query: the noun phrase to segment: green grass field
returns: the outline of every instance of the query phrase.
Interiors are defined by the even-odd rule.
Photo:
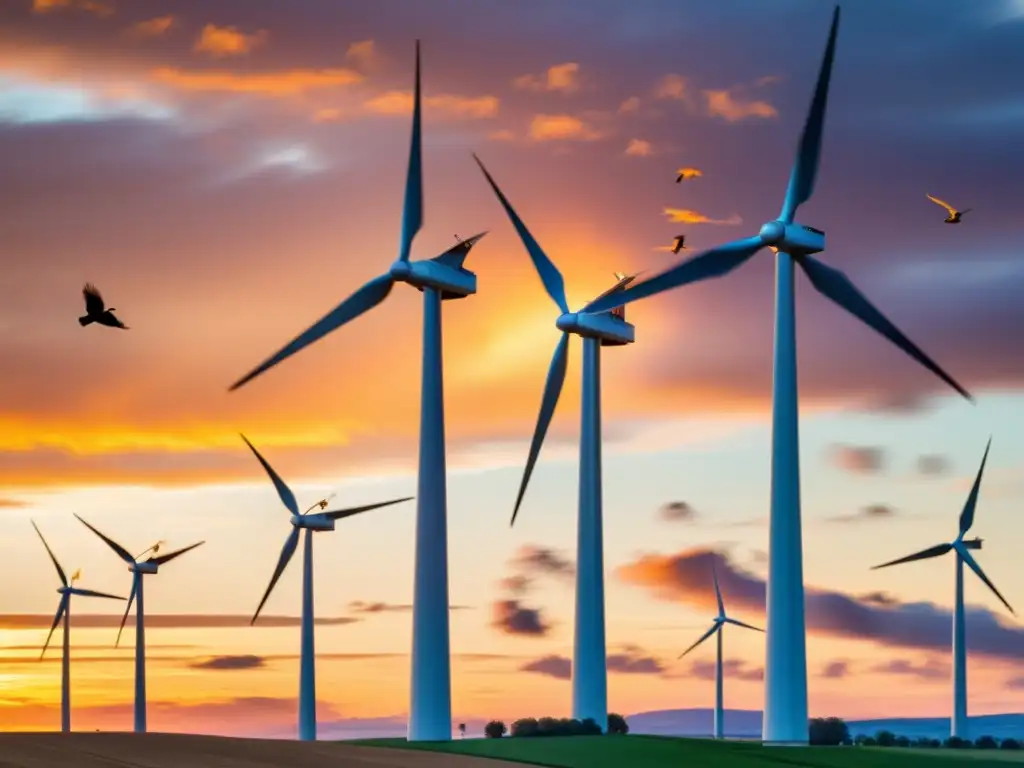
[[[752,742],[715,742],[710,740],[638,736],[599,736],[452,740],[444,743],[409,743],[402,739],[359,740],[354,744],[447,752],[514,761],[552,768],[650,768],[666,766],[684,766],[688,768],[763,768],[793,766],[808,768],[950,768],[954,765],[976,768],[1007,768],[1007,761],[1024,760],[1024,754],[1008,752],[862,748],[852,747],[767,748]]]

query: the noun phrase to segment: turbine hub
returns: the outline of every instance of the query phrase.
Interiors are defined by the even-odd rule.
[[[413,272],[411,264],[406,261],[397,261],[392,264],[389,271],[392,278],[397,281],[403,281],[408,282]]]
[[[566,313],[559,316],[556,321],[556,327],[563,332],[574,332],[578,327],[578,313]]]
[[[781,221],[772,221],[763,225],[759,233],[760,239],[767,245],[778,245],[784,239],[786,232],[786,227]]]

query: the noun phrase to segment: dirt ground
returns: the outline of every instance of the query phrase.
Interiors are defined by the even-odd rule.
[[[171,734],[91,733],[33,733],[29,734],[0,734],[0,768],[190,768],[523,768],[522,764],[455,755],[357,746],[336,742],[304,743],[300,742]]]

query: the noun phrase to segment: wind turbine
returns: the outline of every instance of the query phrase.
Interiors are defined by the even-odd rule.
[[[775,253],[776,271],[770,526],[766,613],[767,629],[763,743],[771,745],[805,745],[808,741],[807,682],[799,476],[798,404],[794,290],[794,263],[804,271],[816,290],[886,338],[969,400],[972,396],[907,337],[871,303],[842,272],[812,257],[825,249],[825,235],[822,231],[793,222],[796,209],[811,198],[817,173],[829,85],[839,21],[839,10],[836,6],[826,49],[779,219],[763,224],[759,235],[708,250],[613,297],[594,302],[589,311],[605,310],[677,287],[725,275],[750,260],[761,248],[770,247]]]
[[[967,738],[969,724],[967,712],[967,658],[964,605],[963,567],[965,563],[1014,615],[1014,610],[986,575],[969,551],[982,549],[982,539],[964,540],[965,536],[973,524],[981,482],[991,443],[991,438],[986,447],[978,473],[962,510],[959,521],[959,533],[953,542],[938,544],[916,553],[873,567],[874,570],[904,563],[939,557],[953,550],[956,556],[955,597],[952,640],[953,664],[953,714],[951,720],[951,737]]]
[[[135,665],[134,732],[143,733],[147,732],[144,601],[144,575],[156,575],[160,566],[201,545],[203,541],[191,545],[162,555],[157,555],[163,542],[157,542],[136,556],[132,556],[125,548],[98,530],[76,513],[75,517],[107,544],[128,565],[128,569],[132,574],[132,585],[125,612],[120,625],[115,647],[118,643],[133,603],[137,601]]]
[[[726,615],[716,569],[712,562],[712,572],[718,608],[718,613],[710,629],[677,658],[683,658],[710,637],[717,634],[717,649],[715,679],[716,693],[713,729],[714,739],[723,739],[724,727],[723,687],[723,628],[725,624],[731,624],[756,631],[763,632],[763,630],[730,617]]]
[[[61,693],[61,731],[66,733],[71,731],[70,714],[70,607],[72,595],[120,600],[125,598],[117,596],[73,586],[80,576],[80,571],[76,571],[69,580],[64,571],[36,524],[32,521],[32,525],[43,544],[60,578],[61,584],[57,591],[61,596],[55,616],[41,653],[40,660],[44,657],[53,634],[63,619],[63,643]]]
[[[423,224],[421,128],[420,44],[417,40],[411,147],[405,192],[399,254],[387,273],[371,280],[299,336],[230,387],[232,391],[384,301],[396,282],[406,282],[424,294],[423,353],[417,503],[411,667],[411,695],[408,734],[409,741],[444,741],[452,739],[446,501],[446,478],[441,318],[441,301],[459,299],[476,293],[476,275],[462,266],[471,248],[487,233],[480,233],[461,241],[440,255],[428,260],[410,262],[411,243]]]
[[[566,376],[570,333],[583,337],[582,411],[580,447],[575,624],[572,675],[572,717],[581,720],[589,717],[607,730],[607,683],[603,563],[600,377],[600,351],[602,346],[617,346],[634,343],[634,326],[625,321],[624,310],[615,307],[614,298],[637,277],[616,273],[617,283],[602,295],[611,305],[599,313],[590,312],[589,305],[574,313],[568,309],[563,276],[532,235],[480,160],[473,155],[522,241],[547,292],[560,312],[555,323],[561,334],[549,367],[537,421],[511,521],[515,521],[556,407]]]
[[[291,514],[291,531],[287,538],[269,584],[250,623],[254,624],[272,591],[296,551],[301,531],[305,530],[303,561],[299,703],[299,740],[316,741],[316,711],[313,587],[313,555],[312,536],[314,532],[334,530],[336,521],[367,511],[410,500],[409,497],[341,510],[325,511],[329,499],[320,500],[300,514],[295,495],[254,446],[242,435],[243,439],[267,473],[282,503]],[[314,508],[320,508],[319,512],[309,514]]]

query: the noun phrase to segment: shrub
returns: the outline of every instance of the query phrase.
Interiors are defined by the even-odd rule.
[[[960,737],[953,736],[948,738],[942,743],[945,748],[956,749],[962,749],[971,747],[972,743],[968,740]]]
[[[610,734],[625,735],[629,733],[629,727],[625,718],[617,713],[609,713],[608,717],[607,732]]]
[[[585,718],[581,724],[581,735],[602,735],[603,732],[599,724],[591,718]]]
[[[990,735],[982,735],[976,739],[974,746],[979,749],[995,749],[999,746],[995,738]]]
[[[503,721],[496,720],[492,720],[484,727],[484,733],[486,738],[501,738],[506,734],[508,729]]]
[[[900,735],[895,738],[894,746],[904,748],[911,746],[911,742],[909,738],[905,736]]]
[[[895,746],[896,737],[895,734],[887,730],[881,730],[876,733],[875,738],[878,746],[883,747],[891,747]]]
[[[869,747],[873,747],[878,746],[877,740],[873,737],[869,736],[865,736],[861,746]]]
[[[836,746],[849,742],[850,736],[848,727],[842,719],[834,717],[814,718],[809,721],[809,744],[816,746]]]
[[[1021,743],[1017,739],[1011,738],[1006,738],[1001,740],[999,748],[1005,750],[1021,750]]]
[[[511,737],[534,737],[539,735],[538,721],[534,718],[523,718],[513,722],[511,732]]]

